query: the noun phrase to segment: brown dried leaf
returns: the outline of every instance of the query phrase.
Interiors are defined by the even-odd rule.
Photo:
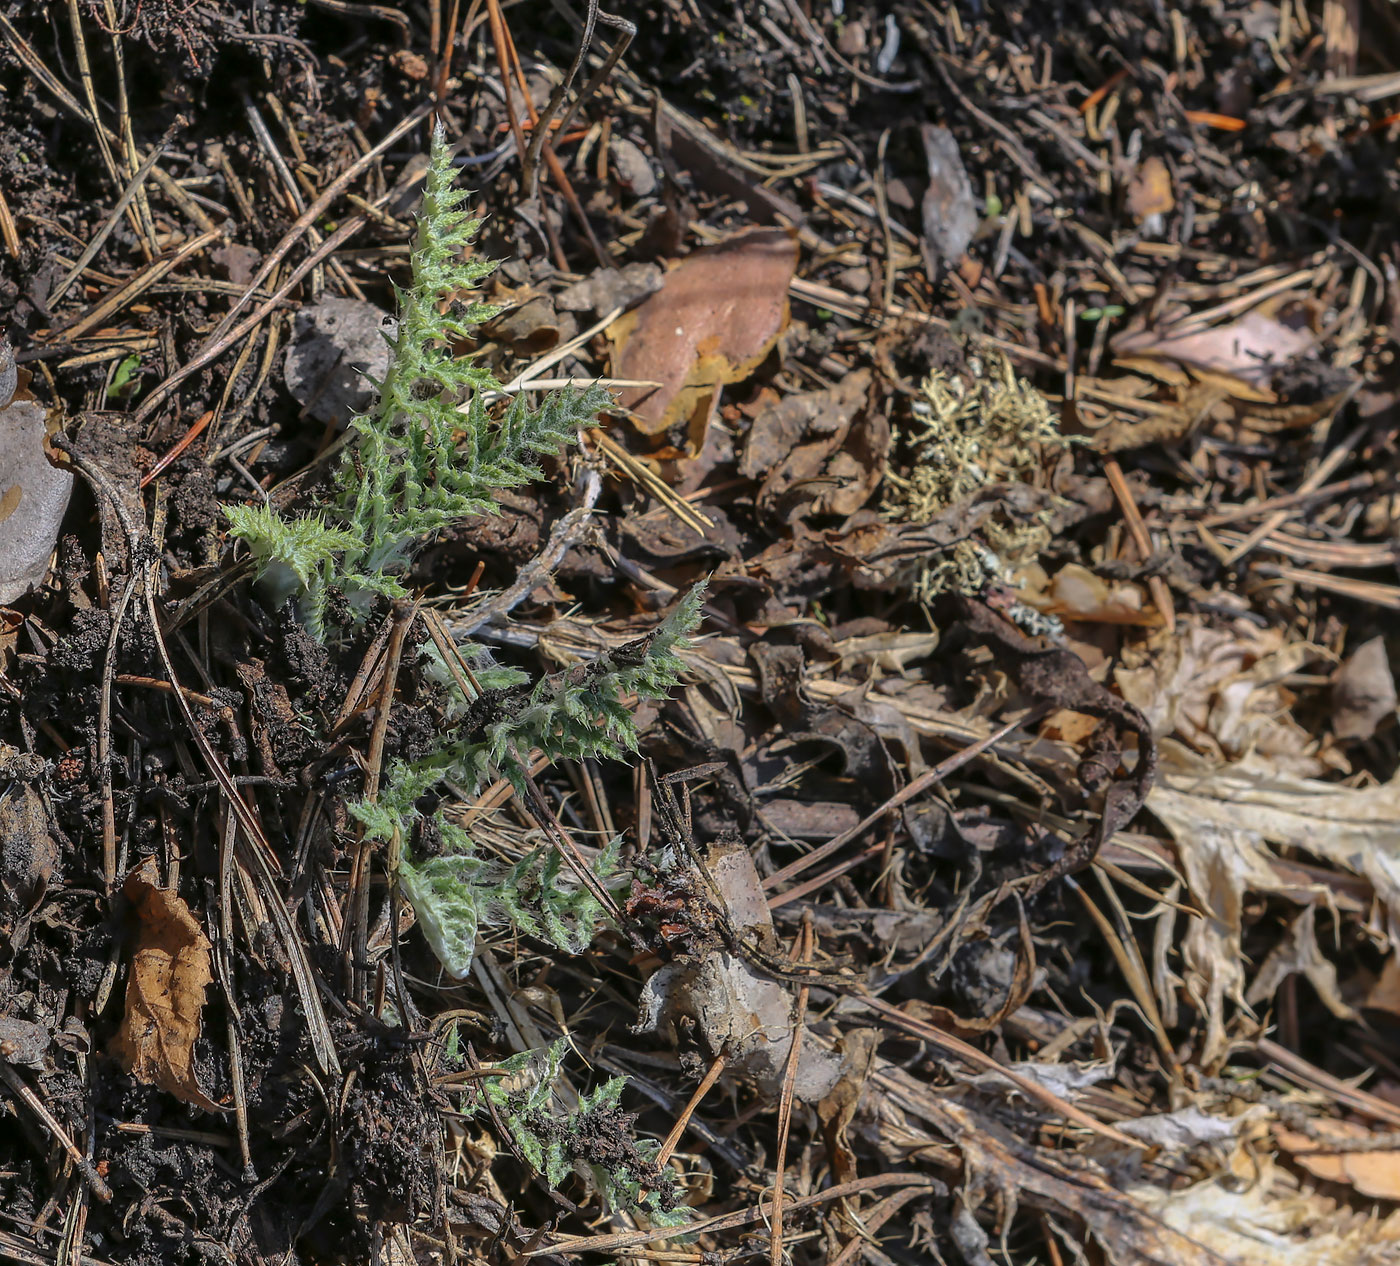
[[[1384,1011],[1394,1016],[1400,1016],[1400,960],[1394,955],[1389,955],[1383,964],[1380,972],[1367,989],[1362,1006],[1367,1009]]]
[[[185,902],[173,890],[159,888],[156,860],[149,858],[126,878],[123,890],[138,916],[139,928],[127,989],[125,1019],[109,1051],[129,1074],[145,1084],[159,1086],[184,1101],[209,1111],[222,1112],[221,1106],[208,1098],[199,1086],[194,1065],[194,1045],[198,1036],[206,989],[211,982],[211,944]]]
[[[848,1138],[848,1130],[855,1119],[860,1100],[868,1082],[881,1036],[879,1029],[855,1028],[842,1033],[838,1041],[838,1050],[842,1057],[841,1074],[835,1086],[817,1105],[817,1113],[835,1173],[839,1181],[849,1181],[857,1176],[857,1157]]]
[[[932,655],[941,640],[938,633],[884,631],[877,633],[845,637],[833,643],[831,649],[839,658],[838,674],[845,679],[856,673],[863,677],[878,678],[886,673],[909,677],[908,663]]]
[[[576,332],[577,322],[572,316],[562,318],[557,314],[554,299],[529,286],[513,287],[498,283],[493,290],[491,301],[503,307],[499,315],[482,327],[482,331],[487,337],[505,344],[516,354],[523,357],[537,356],[555,347]]]
[[[1163,619],[1142,587],[1131,581],[1107,581],[1081,565],[1072,563],[1060,569],[1041,592],[1022,589],[1018,593],[1022,600],[1037,609],[1057,616],[1066,621],[1157,627]]]
[[[740,381],[753,372],[768,354],[789,321],[787,293],[798,259],[795,237],[785,229],[763,229],[744,233],[716,246],[695,251],[668,274],[661,288],[607,329],[614,348],[613,373],[616,377],[661,382],[658,388],[625,388],[619,402],[632,412],[635,424],[645,435],[659,435],[679,423],[686,423],[691,450],[698,451],[715,395],[722,384]]]
[[[884,474],[890,439],[888,421],[882,414],[875,418],[864,411],[871,380],[870,371],[862,369],[851,373],[833,388],[789,396],[763,409],[754,420],[739,471],[748,477],[765,477],[757,499],[762,510],[785,522],[809,513],[851,514],[862,507]]]
[[[1118,452],[1151,444],[1168,444],[1180,442],[1199,428],[1232,420],[1236,415],[1236,407],[1230,402],[1231,392],[1217,383],[1191,380],[1184,387],[1163,383],[1159,398],[1148,398],[1151,393],[1142,391],[1138,379],[1104,380],[1104,388],[1116,395],[1125,387],[1123,394],[1147,401],[1145,416],[1135,417],[1132,409],[1123,409],[1088,400],[1072,402],[1075,419],[1091,433],[1094,447],[1102,453]]]

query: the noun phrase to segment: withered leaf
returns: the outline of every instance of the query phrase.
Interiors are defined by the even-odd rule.
[[[978,216],[971,184],[956,140],[946,128],[923,123],[920,130],[929,173],[929,181],[921,207],[925,259],[930,278],[935,277],[941,267],[953,267],[966,251],[977,229]]]
[[[211,944],[185,902],[174,891],[159,887],[156,860],[149,858],[127,876],[123,890],[138,917],[139,927],[127,988],[125,1017],[109,1051],[129,1074],[145,1084],[159,1086],[184,1101],[209,1111],[225,1111],[200,1088],[194,1066],[194,1044],[198,1037],[206,989],[212,980]]]
[[[661,387],[627,388],[618,397],[644,435],[659,435],[679,423],[687,423],[691,451],[698,451],[716,391],[722,384],[740,381],[754,371],[771,350],[788,321],[787,291],[797,263],[797,243],[787,230],[763,229],[744,233],[713,247],[695,251],[667,275],[661,288],[610,326],[607,335],[614,345],[613,372],[617,377],[660,382]]]
[[[863,505],[883,477],[890,438],[888,422],[883,414],[864,411],[872,378],[867,369],[854,370],[833,388],[791,395],[763,409],[754,420],[740,466],[742,475],[764,479],[757,498],[765,513],[787,520],[806,513],[852,514]]]
[[[1112,340],[1115,352],[1166,358],[1213,373],[1228,375],[1247,385],[1266,386],[1276,369],[1309,352],[1318,342],[1307,323],[1305,312],[1291,313],[1287,321],[1255,309],[1232,322],[1201,328],[1184,325],[1126,331]]]
[[[1174,210],[1175,202],[1171,173],[1164,161],[1158,156],[1148,156],[1136,170],[1129,184],[1127,195],[1127,206],[1136,223],[1141,224],[1151,217],[1165,215]]]
[[[881,1036],[879,1029],[855,1028],[843,1033],[838,1044],[842,1062],[840,1078],[825,1098],[818,1103],[817,1112],[838,1181],[848,1181],[857,1175],[857,1156],[848,1137],[848,1130],[855,1118],[861,1096],[870,1078]]]
[[[50,827],[42,798],[31,785],[0,798],[0,931],[7,939],[16,935],[16,922],[34,909],[59,858],[59,850]],[[0,757],[12,753],[18,758],[18,752],[0,747]]]
[[[1381,723],[1395,714],[1398,699],[1384,636],[1377,636],[1364,643],[1353,652],[1333,676],[1331,699],[1333,730],[1339,739],[1357,741],[1369,740]]]

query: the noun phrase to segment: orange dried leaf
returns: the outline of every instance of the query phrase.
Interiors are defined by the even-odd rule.
[[[1018,595],[1025,604],[1068,621],[1149,627],[1159,627],[1163,620],[1141,587],[1130,581],[1107,581],[1079,564],[1067,564],[1051,579],[1038,569],[1036,573],[1027,572],[1021,579]]]
[[[716,393],[721,385],[743,380],[759,366],[789,322],[787,291],[797,263],[797,242],[787,230],[762,229],[744,233],[716,246],[696,251],[668,273],[661,288],[610,326],[608,336],[614,346],[613,373],[618,378],[660,382],[662,386],[622,390],[619,402],[632,412],[635,424],[646,435],[660,435],[678,423],[687,423],[692,450],[697,452]]]
[[[1367,1009],[1384,1011],[1395,1016],[1400,1016],[1400,961],[1393,954],[1386,959],[1379,976],[1369,988],[1362,1005]]]
[[[1322,1118],[1312,1122],[1314,1137],[1276,1126],[1275,1137],[1281,1148],[1290,1153],[1294,1161],[1314,1176],[1325,1181],[1345,1183],[1363,1195],[1375,1199],[1400,1201],[1400,1150],[1328,1150],[1329,1140],[1344,1145],[1366,1144],[1373,1136],[1366,1127],[1357,1122]]]
[[[211,982],[211,944],[185,902],[174,891],[160,888],[155,860],[150,857],[126,878],[123,890],[140,922],[128,983],[124,1019],[110,1050],[126,1072],[141,1082],[161,1087],[184,1101],[210,1111],[225,1110],[206,1096],[198,1083],[194,1065],[194,1045],[198,1036],[206,989]]]
[[[1075,747],[1081,746],[1099,727],[1101,723],[1098,718],[1067,709],[1058,709],[1047,717],[1041,726],[1041,734],[1044,738],[1064,742]]]
[[[1139,225],[1154,215],[1165,215],[1175,208],[1175,200],[1170,170],[1159,156],[1149,156],[1136,170],[1129,184],[1127,195],[1127,207]]]

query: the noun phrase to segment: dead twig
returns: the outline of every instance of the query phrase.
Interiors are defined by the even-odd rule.
[[[528,1258],[554,1254],[570,1257],[584,1252],[617,1253],[678,1235],[676,1228],[656,1228],[612,1235],[579,1237],[557,1241],[525,1252],[523,1256]],[[943,1184],[931,1176],[907,1173],[884,1173],[837,1184],[820,1192],[792,1200],[787,1207],[789,1214],[887,1187],[941,1188]],[[686,1225],[683,1232],[687,1235],[711,1234],[725,1230],[731,1230],[771,1219],[772,1201],[753,1208],[701,1219]]]
[[[790,1139],[795,1084],[810,990],[806,983],[799,987],[792,1024],[791,1037],[784,1070],[778,1112],[778,1146],[774,1166],[774,1180],[771,1201],[770,1242],[770,1266],[783,1266],[784,1257],[783,1240],[784,1191],[788,1144]],[[795,962],[805,962],[811,959],[815,946],[811,917],[806,914],[791,954]]]
[[[384,750],[405,638],[417,615],[418,604],[404,602],[396,609],[385,652],[385,665],[366,767],[364,799],[371,804],[377,801],[382,773]],[[361,828],[351,869],[348,899],[350,914],[343,931],[342,951],[348,955],[352,986],[351,995],[363,1006],[367,997],[369,891],[372,844]]]
[[[104,1178],[76,1145],[68,1133],[34,1092],[11,1066],[3,1050],[0,1050],[0,1077],[19,1101],[27,1108],[62,1147],[94,1195],[105,1203],[111,1201],[113,1193]]]

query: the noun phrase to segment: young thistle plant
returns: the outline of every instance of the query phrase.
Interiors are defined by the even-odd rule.
[[[534,409],[523,392],[515,396],[499,421],[488,417],[484,397],[501,386],[487,369],[452,353],[452,345],[500,310],[475,301],[459,313],[443,312],[493,271],[494,261],[462,257],[481,224],[461,207],[471,191],[455,188],[450,151],[440,130],[435,136],[411,262],[412,280],[407,290],[395,287],[400,316],[390,364],[371,410],[350,420],[353,440],[344,450],[328,505],[289,519],[264,506],[230,508],[233,534],[245,540],[265,580],[280,597],[294,596],[304,621],[318,638],[324,638],[327,603],[333,591],[345,595],[356,615],[364,615],[374,597],[405,597],[399,577],[428,535],[468,518],[497,510],[492,493],[540,478],[536,457],[556,454],[613,401],[602,387],[556,392]]]
[[[230,508],[231,532],[247,544],[263,582],[279,605],[290,598],[309,629],[324,641],[336,594],[344,597],[351,621],[362,619],[375,599],[407,596],[401,579],[415,553],[432,533],[497,508],[493,493],[540,478],[536,458],[557,453],[613,401],[601,387],[555,392],[535,408],[521,392],[496,419],[487,413],[486,396],[501,386],[486,368],[452,353],[452,346],[499,310],[480,301],[454,308],[495,266],[464,255],[480,225],[462,206],[470,192],[454,187],[452,156],[440,128],[434,137],[407,289],[396,289],[400,317],[389,366],[371,409],[356,417],[327,502],[312,511],[284,516],[265,506]],[[682,666],[678,654],[700,617],[699,586],[648,636],[530,685],[526,673],[496,665],[483,645],[465,644],[453,648],[472,672],[452,672],[434,647],[423,648],[426,671],[436,676],[449,698],[443,742],[425,758],[390,765],[376,799],[349,806],[368,838],[400,843],[399,879],[426,937],[450,976],[467,976],[479,928],[498,921],[576,954],[590,943],[603,917],[597,900],[562,870],[557,856],[531,856],[511,867],[481,858],[460,826],[423,807],[444,782],[473,795],[503,776],[524,793],[531,749],[552,757],[623,757],[636,748],[637,732],[625,697],[661,699],[676,685]],[[610,844],[592,865],[603,885],[617,884],[617,849]],[[433,838],[435,857],[414,857],[413,841]]]

